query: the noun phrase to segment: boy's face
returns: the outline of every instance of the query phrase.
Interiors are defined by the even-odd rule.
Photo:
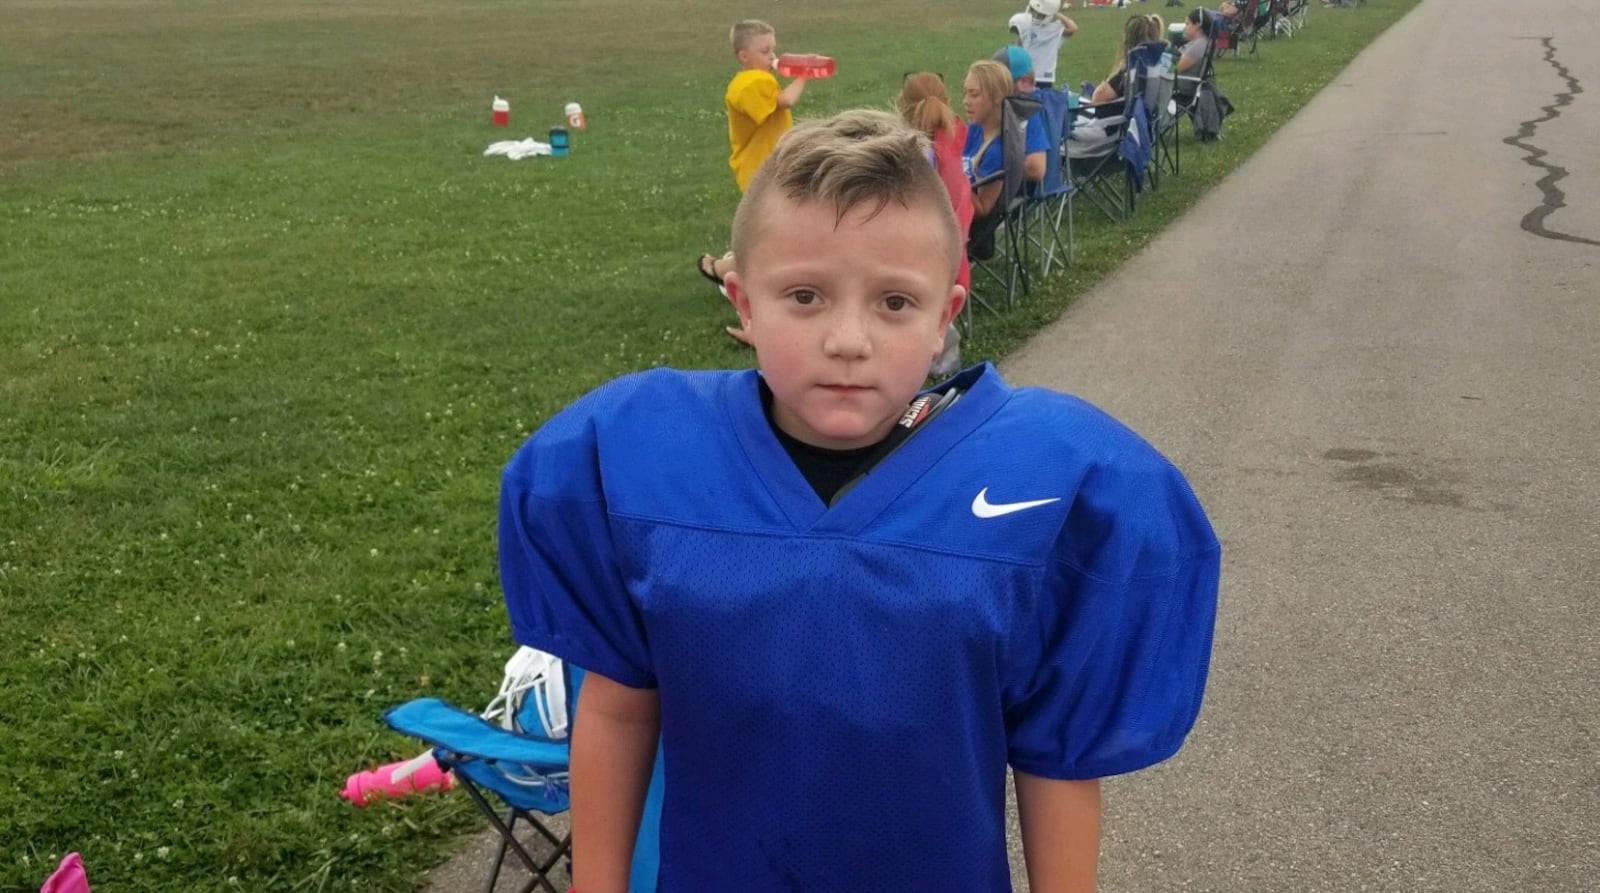
[[[742,66],[746,69],[756,69],[772,71],[776,55],[776,41],[775,34],[769,33],[756,36],[744,49],[738,51],[736,55]]]
[[[904,207],[892,202],[869,220],[869,209],[854,209],[836,224],[833,207],[813,202],[797,204],[775,196],[759,222],[757,236],[725,283],[774,398],[773,419],[783,431],[805,443],[832,450],[870,446],[883,438],[923,385],[949,325],[964,301],[964,290],[954,285],[947,233],[938,216],[923,206]]]

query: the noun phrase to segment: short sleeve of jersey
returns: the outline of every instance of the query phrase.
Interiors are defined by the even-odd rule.
[[[546,651],[633,688],[656,687],[641,616],[626,587],[619,569],[603,493],[593,413],[603,388],[549,420],[515,455],[503,474],[499,513],[499,552],[502,583],[514,638],[521,644]]]
[[[1025,127],[1025,154],[1031,154],[1048,151],[1050,147],[1050,142],[1043,114],[1041,112],[1036,114],[1027,121]]]
[[[1130,772],[1164,760],[1176,753],[1198,716],[1209,666],[1220,566],[1220,547],[1200,506],[1178,472],[1152,451],[1144,468],[1099,468],[1091,471],[1068,515],[1033,621],[1037,636],[1019,640],[1005,702],[1009,761],[1029,774],[1061,779],[1089,779]]]
[[[748,70],[739,74],[730,85],[726,98],[729,106],[758,125],[778,110],[778,97],[781,89],[778,80],[771,72]]]

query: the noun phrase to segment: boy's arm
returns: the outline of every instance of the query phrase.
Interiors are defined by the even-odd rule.
[[[573,727],[570,756],[573,850],[583,855],[573,861],[573,886],[584,893],[627,893],[631,860],[650,777],[659,733],[659,699],[657,690],[630,688],[597,673],[589,672],[583,681]]]
[[[795,107],[807,83],[807,77],[796,77],[785,87],[779,92],[777,101],[779,109]]]
[[[1064,36],[1069,37],[1074,36],[1078,29],[1076,23],[1063,12],[1058,12],[1057,16],[1064,28]],[[1068,4],[1063,4],[1063,11],[1067,8]]]
[[[1096,885],[1101,809],[1099,780],[1056,780],[1014,770],[1014,776],[1026,869],[1030,889],[1035,893],[1092,893]]]

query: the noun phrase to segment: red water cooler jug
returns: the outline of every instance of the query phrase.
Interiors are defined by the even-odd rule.
[[[802,77],[814,79],[832,77],[836,72],[836,63],[833,58],[818,54],[786,53],[779,56],[775,62],[775,68],[778,74],[790,78]]]

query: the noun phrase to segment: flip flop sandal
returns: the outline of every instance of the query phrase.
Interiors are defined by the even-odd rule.
[[[714,272],[715,268],[715,264],[718,258],[708,254],[704,254],[700,258],[697,264],[697,271],[705,278],[720,288],[723,286],[723,279]]]

